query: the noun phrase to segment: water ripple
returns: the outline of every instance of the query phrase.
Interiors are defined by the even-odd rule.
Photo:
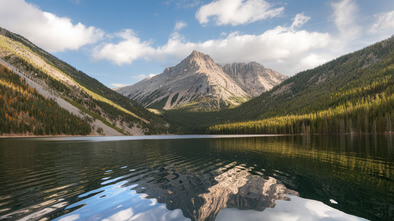
[[[258,211],[263,213],[251,213],[253,217],[260,216],[266,211],[272,216],[272,208],[279,202],[292,199],[305,205],[313,204],[325,211],[335,212],[339,217],[355,218],[341,213],[341,211],[370,219],[385,219],[394,215],[393,198],[394,194],[393,179],[394,159],[392,144],[389,139],[358,139],[347,137],[307,137],[303,136],[279,137],[231,137],[210,139],[190,137],[186,139],[152,140],[137,140],[109,138],[0,139],[0,219],[11,220],[19,219],[24,220],[55,219],[60,220],[84,220],[88,219],[129,220],[133,219],[150,220],[160,217],[164,220],[214,220],[218,214],[220,219],[240,212],[224,208],[233,208]],[[296,195],[324,203],[333,207],[324,207],[320,204],[293,197],[287,194]],[[332,203],[333,198],[337,204]]]

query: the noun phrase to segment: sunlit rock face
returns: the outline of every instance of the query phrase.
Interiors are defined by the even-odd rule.
[[[223,66],[223,71],[229,75],[243,90],[253,97],[259,96],[263,92],[267,91],[271,89],[275,86],[279,84],[284,80],[288,78],[273,70],[265,68],[264,66],[256,62],[251,62],[249,63],[234,63]]]
[[[210,56],[196,51],[193,51],[190,55],[174,67],[166,68],[163,73],[153,77],[145,79],[133,85],[128,86],[116,89],[119,93],[139,102],[146,107],[167,110],[177,108],[183,108],[189,110],[212,110],[236,106],[258,95],[283,81],[286,77],[272,70],[266,69],[261,65],[255,62],[247,64],[235,64],[222,66],[214,62]]]
[[[289,200],[284,194],[289,194],[298,195],[298,193],[287,188],[277,180],[271,177],[267,179],[255,175],[251,175],[248,170],[243,170],[239,168],[234,168],[214,178],[219,183],[207,189],[210,192],[199,195],[206,201],[199,209],[199,220],[213,220],[221,209],[226,208],[236,208],[244,210],[251,209],[261,211],[269,207],[274,207],[275,203],[275,200]]]
[[[218,213],[225,208],[235,208],[243,210],[253,210],[262,211],[266,208],[274,208],[276,200],[288,200],[285,194],[299,195],[298,193],[288,189],[276,179],[272,177],[263,178],[262,176],[250,174],[251,169],[234,162],[225,166],[203,173],[196,173],[191,170],[180,169],[176,164],[161,168],[147,177],[138,181],[138,186],[135,188],[137,192],[146,194],[147,198],[155,198],[160,203],[165,203],[168,210],[181,209],[185,217],[191,218],[193,220],[214,220]]]

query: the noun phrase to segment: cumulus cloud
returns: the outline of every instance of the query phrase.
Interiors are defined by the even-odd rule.
[[[338,32],[328,33],[299,30],[310,18],[303,13],[298,14],[292,19],[293,23],[288,27],[278,26],[259,34],[247,34],[236,32],[220,34],[219,38],[196,42],[189,41],[175,30],[165,44],[154,46],[154,42],[143,41],[131,32],[117,42],[105,44],[98,47],[99,56],[95,55],[99,59],[106,59],[118,64],[130,63],[137,59],[153,60],[166,63],[175,64],[195,50],[208,54],[217,62],[221,64],[236,62],[246,62],[255,61],[286,75],[291,75],[303,70],[315,67],[336,57],[366,46],[365,37],[368,31],[378,33],[369,35],[371,43],[382,39],[374,37],[385,31],[388,33],[393,30],[393,11],[376,15],[373,25],[363,27],[359,25],[357,18],[357,5],[351,0],[341,0],[332,4],[333,12],[332,17],[337,28]],[[132,47],[126,47],[129,43]],[[359,37],[364,34],[364,38]]]
[[[158,47],[154,47],[148,42],[144,42],[133,35],[117,43],[112,43],[105,45],[98,49],[98,54],[94,56],[99,59],[105,59],[110,60],[117,64],[130,63],[136,59],[151,59],[162,60],[169,59],[178,60],[185,57],[195,49],[212,56],[216,62],[223,64],[235,62],[245,62],[256,61],[262,63],[267,66],[286,74],[292,74],[305,69],[309,68],[326,61],[322,56],[308,57],[315,50],[321,49],[327,46],[332,39],[328,33],[310,32],[303,30],[299,31],[295,31],[288,27],[278,26],[259,35],[249,35],[236,32],[231,33],[224,38],[214,39],[201,42],[188,42],[182,36],[177,33],[172,34],[167,43]]]
[[[299,27],[300,27],[310,20],[310,17],[309,16],[305,16],[305,14],[303,13],[298,13],[295,17],[291,26],[292,29]]]
[[[371,33],[381,33],[394,34],[394,11],[389,11],[391,12],[386,12],[376,15],[376,22],[374,23],[369,31]]]
[[[102,59],[106,59],[114,62],[119,65],[132,63],[135,59],[142,58],[148,58],[150,54],[154,53],[154,48],[151,47],[151,41],[141,41],[131,29],[127,29],[115,34],[115,36],[121,39],[118,43],[114,44],[115,43],[107,43],[101,46],[97,46],[93,53],[93,57],[98,60]]]
[[[85,45],[95,43],[103,37],[104,33],[99,29],[92,26],[88,27],[80,23],[74,24],[72,22],[69,18],[63,17],[58,17],[51,13],[42,11],[38,7],[28,3],[23,0],[1,0],[0,15],[0,26],[25,37],[42,48],[51,52],[58,52],[66,50],[76,50]]]
[[[174,27],[174,31],[178,31],[185,27],[187,27],[187,23],[182,21],[178,21],[178,23],[177,21]]]
[[[278,16],[284,9],[283,7],[274,8],[270,3],[263,0],[216,0],[199,8],[196,14],[196,17],[200,24],[207,24],[212,20],[210,19],[214,20],[216,25],[235,25],[246,24]]]

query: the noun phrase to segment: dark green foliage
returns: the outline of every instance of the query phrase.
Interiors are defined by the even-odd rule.
[[[255,121],[233,123],[211,126],[208,131],[213,134],[251,134],[255,133],[274,134],[299,134],[322,133],[335,133],[339,134],[350,133],[389,133],[393,131],[391,126],[394,122],[394,118],[391,117],[394,115],[394,94],[388,95],[383,93],[375,97],[368,97],[359,101],[354,105],[350,102],[344,105],[339,106],[334,109],[330,109],[314,113],[299,115],[292,115],[276,117]]]
[[[150,105],[148,108],[157,109],[162,110],[164,107],[168,99],[168,96],[159,101]]]
[[[74,135],[85,135],[90,134],[91,130],[90,126],[86,120],[83,120],[75,116],[58,106],[56,102],[47,99],[38,94],[34,89],[30,87],[17,75],[0,64],[0,134],[8,133],[11,134],[23,134],[46,135],[57,135],[61,134]]]

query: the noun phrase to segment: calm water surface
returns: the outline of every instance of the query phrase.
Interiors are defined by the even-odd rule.
[[[337,220],[391,220],[394,216],[394,149],[391,135],[372,136],[288,136],[242,137],[178,136],[135,137],[55,138],[0,138],[0,220],[96,220],[280,220],[296,219],[303,220],[316,220],[330,218]]]

